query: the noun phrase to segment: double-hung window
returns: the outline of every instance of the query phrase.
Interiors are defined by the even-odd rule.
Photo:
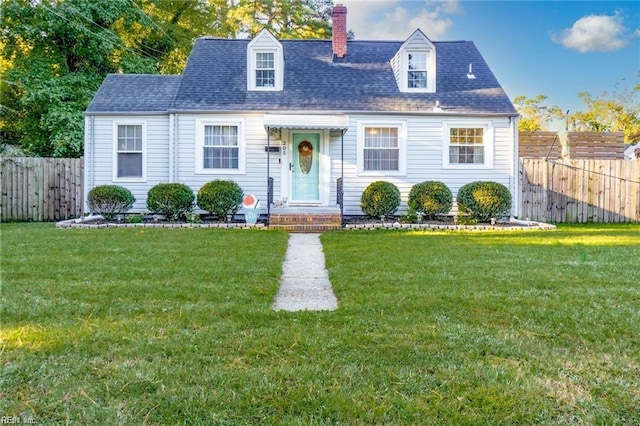
[[[375,175],[395,175],[404,174],[406,170],[406,142],[405,127],[404,123],[367,123],[361,122],[358,127],[358,168],[360,173]]]
[[[493,132],[492,127],[483,123],[456,124],[452,123],[449,125],[445,126],[444,142],[443,163],[444,167],[493,167]]]
[[[483,127],[461,128],[454,127],[449,129],[449,138],[450,142],[449,149],[449,164],[484,164],[484,131]]]
[[[364,153],[363,171],[399,171],[399,163],[400,151],[398,137],[398,128],[394,127],[365,127],[364,132]]]
[[[424,53],[411,52],[407,54],[407,85],[408,89],[427,89],[427,54]]]
[[[144,179],[144,151],[145,141],[143,124],[122,124],[114,123],[115,143],[115,151],[114,160],[115,164],[114,171],[114,180],[139,180]]]
[[[238,169],[239,163],[238,126],[232,125],[204,125],[203,169]]]
[[[196,172],[201,173],[224,174],[235,174],[244,172],[244,131],[242,122],[212,121],[198,120],[197,126],[196,161]]]
[[[275,75],[276,71],[275,66],[275,52],[256,52],[255,69],[255,86],[258,88],[271,88],[275,87]]]

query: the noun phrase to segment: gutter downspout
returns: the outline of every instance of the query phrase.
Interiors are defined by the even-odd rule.
[[[517,117],[510,117],[510,124],[513,136],[513,147],[514,151],[513,156],[512,175],[514,176],[514,196],[515,216],[520,218],[520,206],[519,202],[520,198],[520,181],[519,174],[520,170],[519,155],[519,135],[517,123],[518,119]]]
[[[343,227],[344,227],[344,129],[341,129],[341,172],[342,192],[341,201],[340,205],[341,219]]]
[[[95,137],[95,116],[91,114],[88,118],[88,139],[86,142],[84,157],[85,165],[85,173],[84,180],[85,178],[84,192],[83,196],[85,201],[82,208],[83,214],[88,213],[86,203],[87,198],[90,188],[93,188],[95,181],[94,171],[95,167],[95,157],[94,153]]]
[[[176,129],[175,122],[175,114],[169,114],[169,144],[168,148],[169,166],[169,174],[168,178],[169,182],[176,182],[175,169],[175,163],[174,165],[175,157],[175,133]]]
[[[267,220],[269,220],[270,216],[270,196],[269,198],[270,186],[269,182],[270,176],[270,127],[267,127],[267,178],[266,182],[267,188]]]

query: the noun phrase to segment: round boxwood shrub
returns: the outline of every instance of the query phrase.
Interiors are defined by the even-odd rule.
[[[170,220],[180,220],[185,218],[187,214],[191,212],[193,208],[195,197],[192,190],[186,185],[181,183],[160,183],[151,188],[147,195],[147,207],[151,212],[164,215]]]
[[[115,185],[103,185],[97,186],[90,190],[87,196],[87,203],[89,208],[92,213],[101,215],[107,220],[111,221],[118,215],[125,213],[132,207],[136,200],[131,191],[123,187]]]
[[[475,181],[461,187],[456,198],[460,213],[467,213],[474,219],[480,222],[487,222],[492,218],[499,218],[507,215],[511,205],[511,195],[507,187],[497,182],[485,181]]]
[[[379,218],[383,216],[391,216],[396,212],[400,204],[401,198],[399,189],[393,183],[385,181],[377,181],[372,183],[366,188],[361,197],[360,205],[362,210],[368,217]]]
[[[197,203],[200,208],[214,215],[223,221],[228,215],[234,215],[237,211],[243,199],[243,192],[241,188],[236,182],[229,180],[214,180],[203,185],[198,192]]]
[[[414,185],[411,190],[408,197],[408,206],[415,211],[421,213],[430,218],[434,217],[437,214],[444,214],[449,212],[452,208],[453,198],[451,191],[444,183],[437,181],[427,181]]]

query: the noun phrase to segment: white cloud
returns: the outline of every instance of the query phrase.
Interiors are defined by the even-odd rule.
[[[348,8],[347,21],[347,27],[354,32],[356,40],[403,40],[410,36],[419,27],[431,40],[436,40],[445,33],[448,28],[453,24],[447,15],[461,12],[461,7],[458,0],[436,1],[431,0],[419,2],[412,1],[370,0],[334,0],[335,4],[342,3]]]
[[[571,28],[563,30],[560,34],[552,34],[552,40],[556,43],[561,43],[565,48],[577,50],[582,53],[597,51],[605,52],[618,50],[627,45],[628,41],[625,37],[625,29],[622,23],[622,19],[617,15],[610,16],[606,15],[589,15],[581,18],[576,21]]]

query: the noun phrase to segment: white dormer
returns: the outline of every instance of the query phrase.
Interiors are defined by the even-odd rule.
[[[435,46],[423,32],[418,29],[405,41],[391,61],[391,65],[393,69],[400,92],[432,93],[436,91],[436,50]]]
[[[279,91],[283,90],[284,69],[284,58],[282,45],[267,29],[263,29],[248,45],[247,50],[247,89],[251,91]]]

